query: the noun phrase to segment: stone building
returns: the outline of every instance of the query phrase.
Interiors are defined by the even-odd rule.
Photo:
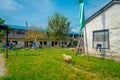
[[[24,43],[26,35],[26,27],[24,26],[12,25],[8,25],[9,28],[8,31],[9,45],[9,47],[11,43],[13,43],[17,45],[19,46],[17,47],[24,47]],[[2,36],[2,40],[4,47],[6,43],[6,33],[5,36]]]
[[[99,55],[104,55],[105,57],[109,57],[113,58],[118,57],[116,58],[120,59],[120,0],[112,0],[111,2],[106,5],[101,9],[94,14],[86,20],[86,29],[87,33],[88,47],[88,51],[90,54]]]
[[[28,28],[27,30],[26,26],[12,25],[8,25],[9,29],[8,33],[9,32],[8,36],[9,40],[9,46],[14,43],[16,45],[17,45],[18,48],[25,48],[34,46],[39,47],[44,47],[42,48],[49,47],[53,47],[59,45],[63,45],[64,43],[64,46],[70,45],[68,44],[71,43],[73,39],[78,39],[76,38],[80,35],[79,34],[78,32],[74,32],[70,31],[68,34],[69,38],[68,36],[68,39],[64,40],[53,40],[49,39],[47,34],[47,30],[43,29],[37,30],[30,29]],[[2,36],[2,40],[4,47],[6,44],[6,36]],[[34,45],[32,44],[35,43]]]

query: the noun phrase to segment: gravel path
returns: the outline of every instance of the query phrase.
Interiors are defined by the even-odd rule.
[[[5,74],[6,69],[5,68],[5,60],[2,53],[1,55],[0,53],[0,77],[4,76]]]

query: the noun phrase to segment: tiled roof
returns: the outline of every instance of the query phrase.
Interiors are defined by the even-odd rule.
[[[26,26],[22,26],[16,25],[8,25],[9,28],[20,29],[26,30],[27,29]]]
[[[81,34],[78,32],[71,31],[67,33],[71,35],[72,34],[77,35]]]
[[[7,29],[9,27],[7,25],[1,24],[0,25],[0,29]]]
[[[13,29],[23,29],[23,30],[26,30],[27,28],[26,26],[19,26],[19,25],[8,25],[9,28],[13,28]],[[69,35],[71,35],[71,34],[79,35],[80,34],[79,32],[70,31],[70,32],[68,32]],[[47,32],[47,29],[44,28],[41,28],[41,29],[43,32]],[[28,28],[29,29],[29,28]]]
[[[43,28],[40,29],[44,32],[47,32],[47,29]]]

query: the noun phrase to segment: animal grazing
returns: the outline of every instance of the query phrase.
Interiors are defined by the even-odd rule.
[[[65,62],[70,63],[72,62],[72,57],[70,55],[62,54],[65,61]]]
[[[75,51],[75,49],[73,48],[68,49],[71,51]]]

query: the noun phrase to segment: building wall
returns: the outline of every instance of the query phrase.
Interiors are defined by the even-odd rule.
[[[24,47],[25,44],[24,43],[26,42],[22,41],[18,41],[18,42],[17,46],[20,47]]]
[[[93,31],[98,30],[109,29],[109,37],[110,45],[110,49],[105,50],[106,52],[106,54],[111,55],[116,55],[118,52],[120,55],[120,44],[119,46],[120,42],[120,4],[115,4],[113,5],[106,10],[101,13],[101,14],[90,21],[86,24],[87,35],[88,41],[88,45],[89,49],[88,47],[89,52],[95,54],[100,52],[96,52],[95,48],[94,50],[92,45],[93,43]]]
[[[37,40],[36,45],[38,48],[40,44]]]
[[[28,30],[26,31],[25,29],[11,28],[9,32],[8,37],[9,44],[13,43],[13,42],[17,44],[17,47],[23,47],[27,48],[28,47],[32,47],[32,43],[34,40],[35,36],[31,34],[35,32],[36,31]],[[38,42],[36,43],[37,47],[40,47],[40,41],[42,44],[42,48],[48,47],[52,47],[57,46],[61,44],[62,46],[62,42],[66,48],[67,45],[69,45],[69,43],[72,39],[77,39],[78,36],[79,38],[79,34],[72,32],[69,34],[67,35],[71,35],[73,36],[69,36],[69,38],[65,40],[52,40],[48,39],[47,33],[45,32],[42,34],[38,32],[36,35],[42,39],[36,41]],[[6,45],[5,42],[6,44],[5,40],[6,42],[6,35],[2,37],[3,44]],[[73,37],[74,34],[74,38]]]
[[[50,47],[51,47],[52,43],[51,45],[51,41],[47,41],[47,46]]]

